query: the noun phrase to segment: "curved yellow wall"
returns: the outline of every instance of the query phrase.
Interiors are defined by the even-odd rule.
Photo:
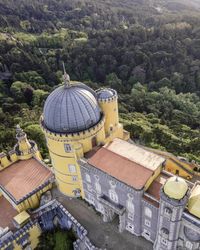
[[[50,155],[58,188],[64,195],[75,197],[76,195],[75,190],[80,190],[82,198],[84,195],[82,184],[82,180],[79,166],[78,161],[84,154],[92,149],[92,140],[95,136],[97,145],[105,144],[105,136],[104,125],[105,121],[102,116],[102,119],[97,125],[90,129],[86,131],[78,133],[63,135],[65,134],[52,133],[45,129],[42,125],[42,128],[45,134]],[[69,164],[75,165],[75,172],[69,172]],[[71,152],[65,152],[65,144],[69,144],[71,148]]]
[[[118,108],[118,104],[117,97],[115,97],[105,100],[98,100],[99,105],[105,116],[105,130],[106,136],[108,136],[112,133],[111,128],[114,132],[117,128],[119,123]]]

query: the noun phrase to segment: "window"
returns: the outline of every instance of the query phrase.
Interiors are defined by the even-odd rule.
[[[168,246],[168,242],[165,238],[161,238],[161,242],[163,245]]]
[[[152,217],[152,212],[150,208],[146,207],[145,208],[145,215],[150,218]]]
[[[143,235],[146,239],[150,239],[150,232],[148,230],[144,229],[143,234]]]
[[[75,173],[76,171],[76,166],[73,164],[68,164],[68,169],[70,173]]]
[[[171,217],[172,213],[172,212],[171,208],[167,207],[165,207],[164,211],[165,217],[166,215],[169,219]]]
[[[186,248],[191,250],[193,248],[193,244],[189,241],[186,241]]]
[[[85,174],[86,180],[87,182],[91,183],[91,178],[89,174],[87,173]]]
[[[134,218],[134,214],[132,213],[128,213],[128,219],[132,220],[133,222]]]
[[[65,153],[66,151],[67,153],[72,151],[71,145],[69,144],[64,144]]]
[[[98,203],[98,205],[97,210],[103,214],[104,212],[104,208],[102,204]]]
[[[91,185],[89,184],[87,184],[87,187],[88,191],[92,192],[93,190]]]
[[[166,239],[168,239],[169,234],[169,230],[166,228],[162,228],[161,231],[162,237]]]
[[[126,230],[132,233],[134,233],[134,225],[132,225],[129,221],[126,226]]]
[[[95,205],[95,200],[93,196],[89,194],[88,193],[88,198],[87,199],[89,203]]]
[[[99,182],[96,182],[95,184],[95,188],[97,192],[97,194],[101,194],[101,186]]]
[[[115,191],[114,190],[110,190],[109,193],[110,198],[113,202],[118,203],[118,197]]]
[[[72,176],[72,181],[74,181],[74,182],[78,180],[77,176]]]
[[[151,226],[151,222],[149,220],[145,219],[145,224],[144,222],[145,226],[150,227]]]
[[[133,201],[134,200],[131,199],[127,200],[127,205],[126,203],[127,209],[130,213],[134,213],[134,206]]]

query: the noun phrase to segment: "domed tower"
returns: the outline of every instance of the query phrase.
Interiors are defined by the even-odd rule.
[[[154,250],[164,250],[168,249],[173,250],[177,249],[178,238],[181,222],[182,214],[186,205],[188,198],[187,196],[188,192],[188,186],[185,180],[179,177],[175,176],[169,178],[166,182],[161,190],[160,197],[160,205],[158,219],[157,233],[156,240],[154,246]]]
[[[116,137],[123,138],[123,128],[121,124],[119,123],[118,106],[118,96],[116,91],[112,89],[108,88],[102,88],[96,91],[96,92],[99,105],[105,116],[105,129],[106,139],[107,137],[109,141],[111,136],[111,138],[114,138]]]
[[[41,118],[41,126],[45,134],[49,151],[53,166],[58,188],[63,194],[70,196],[80,196],[84,197],[80,170],[78,160],[84,153],[89,151],[96,146],[105,143],[105,133],[104,128],[105,118],[99,107],[95,96],[95,92],[85,85],[81,83],[71,83],[68,75],[64,72],[64,85],[57,88],[49,95],[45,103],[42,117]]]

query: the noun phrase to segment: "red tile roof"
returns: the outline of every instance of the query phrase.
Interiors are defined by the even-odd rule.
[[[1,187],[6,191],[17,201],[18,201],[36,189],[50,179],[53,175],[51,171],[44,166],[43,167],[42,163],[37,160],[33,158],[31,158],[31,159],[19,161],[13,164],[2,171],[0,171],[0,187]]]
[[[97,151],[88,161],[88,163],[122,182],[136,189],[142,189],[148,180],[152,175],[153,171],[142,166],[126,158],[107,149],[103,147]]]
[[[168,176],[163,173],[161,173],[152,183],[149,187],[147,191],[146,192],[155,198],[155,199],[160,200],[160,190],[161,188],[165,182],[169,177],[170,176]]]
[[[6,199],[2,196],[0,198],[0,227],[4,228],[9,227],[10,229],[14,228],[14,226],[12,222],[12,220],[18,213]]]

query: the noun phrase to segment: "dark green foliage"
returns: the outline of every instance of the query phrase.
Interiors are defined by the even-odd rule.
[[[73,243],[76,239],[72,231],[63,231],[57,230],[53,232],[43,232],[40,237],[38,247],[37,245],[36,250],[50,250],[48,249],[55,250],[73,250]]]
[[[14,133],[14,126],[18,123],[27,131],[28,135],[38,143],[43,155],[48,156],[44,138],[38,124],[44,102],[49,93],[61,82],[62,72],[62,61],[65,60],[67,72],[73,80],[85,81],[92,87],[110,86],[119,92],[120,112],[126,128],[131,131],[133,138],[144,144],[158,148],[162,148],[199,161],[200,129],[200,19],[199,13],[200,7],[199,1],[181,0],[127,0],[123,1],[117,0],[96,1],[92,0],[42,0],[8,0],[0,0],[0,143],[0,150],[8,150],[15,142]]]

